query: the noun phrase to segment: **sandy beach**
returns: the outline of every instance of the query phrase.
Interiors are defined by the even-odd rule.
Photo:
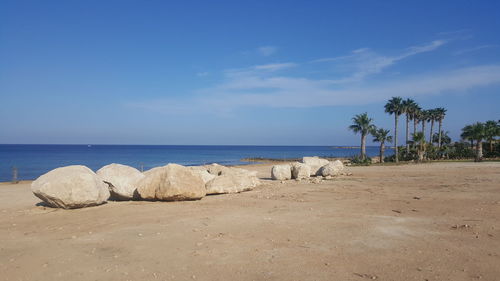
[[[111,202],[100,206],[73,210],[53,209],[39,205],[40,200],[32,194],[29,183],[0,184],[0,280],[281,280],[500,280],[500,162],[465,163],[440,163],[388,166],[350,167],[351,176],[342,176],[316,184],[309,181],[270,181],[270,164],[252,165],[245,168],[259,171],[263,184],[252,191],[236,194],[208,196],[199,201],[177,202]]]

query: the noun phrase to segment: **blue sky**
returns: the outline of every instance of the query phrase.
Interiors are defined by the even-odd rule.
[[[393,118],[383,112],[383,105],[392,96],[412,97],[424,108],[444,107],[448,109],[444,127],[457,140],[462,126],[474,122],[500,118],[500,1],[177,1],[4,1],[0,3],[0,143],[172,144],[350,145],[359,143],[359,137],[346,130],[354,114],[368,112],[378,126],[393,130]],[[400,132],[404,131],[402,118]]]

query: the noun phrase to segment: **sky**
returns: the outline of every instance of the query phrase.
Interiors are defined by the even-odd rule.
[[[394,131],[394,117],[384,113],[384,104],[393,96],[415,99],[423,109],[443,107],[448,111],[442,128],[455,140],[459,139],[460,129],[468,124],[500,118],[500,1],[360,1],[178,1],[80,0],[48,1],[0,0],[0,144],[148,144],[267,145],[358,145],[360,137],[347,130],[354,115],[367,112],[377,126]],[[405,120],[401,116],[399,142],[403,142]]]

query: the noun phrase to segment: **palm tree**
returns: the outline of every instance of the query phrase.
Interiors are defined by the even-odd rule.
[[[438,130],[439,134],[438,141],[438,146],[440,149],[442,142],[441,144],[442,138],[442,123],[445,117],[447,109],[443,108],[439,107],[441,108],[436,108],[436,117],[439,125]]]
[[[402,98],[400,97],[392,97],[387,103],[385,106],[385,112],[390,114],[394,114],[395,120],[394,140],[395,152],[395,161],[399,163],[398,152],[398,120],[399,116],[403,113]]]
[[[418,160],[420,161],[424,160],[425,150],[425,136],[423,132],[418,132],[412,135],[413,139],[413,142],[418,145],[417,148]]]
[[[374,128],[374,129],[371,133],[374,137],[373,142],[380,142],[380,153],[379,155],[380,159],[380,163],[384,162],[385,142],[392,142],[392,136],[389,136],[390,130],[386,130],[382,128]]]
[[[423,133],[425,139],[425,126],[428,121],[430,121],[429,119],[430,115],[429,110],[421,110],[420,115],[420,119],[419,119],[422,123],[422,128],[421,132]]]
[[[408,98],[402,102],[403,108],[404,108],[404,112],[406,115],[406,151],[408,154],[410,144],[409,141],[409,121],[413,119],[414,117],[412,116],[414,111],[417,106],[416,102],[413,100],[409,98]]]
[[[412,108],[412,116],[414,124],[413,130],[413,134],[415,134],[417,131],[417,126],[419,121],[421,117],[421,115],[422,109],[416,103],[415,107]]]
[[[471,145],[471,149],[475,148],[474,147],[474,139],[472,135],[472,125],[468,125],[463,128],[462,127],[462,132],[461,137],[463,140],[470,141]]]
[[[485,122],[485,139],[488,140],[489,144],[489,148],[490,152],[493,152],[493,142],[497,136],[500,136],[500,124],[497,122],[492,120]]]
[[[471,126],[471,136],[476,142],[476,156],[475,161],[477,162],[482,161],[483,154],[482,151],[482,142],[486,135],[485,129],[485,125],[482,123],[478,122],[472,125]]]
[[[432,147],[432,141],[434,126],[435,121],[437,121],[437,109],[432,109],[428,110],[429,115],[428,116],[428,120],[429,120],[431,124],[429,138],[429,142],[431,145]]]
[[[449,133],[447,130],[446,132],[434,133],[433,137],[432,139],[433,143],[439,143],[439,141],[441,141],[441,145],[447,145],[451,143],[451,138],[449,137]]]
[[[355,134],[360,133],[361,135],[361,158],[364,160],[366,157],[366,137],[375,127],[372,123],[373,119],[368,117],[367,113],[362,113],[364,114],[359,114],[352,118],[353,124],[349,126],[349,129],[353,131]]]

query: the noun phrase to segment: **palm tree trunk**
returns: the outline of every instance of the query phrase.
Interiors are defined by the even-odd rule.
[[[494,152],[493,151],[493,139],[490,139],[489,141],[490,153]]]
[[[477,140],[476,143],[476,157],[475,161],[478,162],[482,161],[483,154],[482,151],[482,140]]]
[[[426,120],[422,121],[422,128],[423,138],[425,141],[425,127],[426,121],[424,121]]]
[[[414,114],[413,117],[413,121],[414,125],[413,130],[413,134],[415,135],[417,131],[418,121],[416,117],[415,116]],[[414,149],[416,146],[416,145],[414,142],[413,145]]]
[[[433,134],[434,120],[431,120],[430,134],[429,138],[429,142],[432,147],[433,144],[432,140]]]
[[[398,116],[399,115],[395,114],[395,128],[394,132],[395,132],[394,136],[395,152],[395,162],[399,162],[398,153]]]
[[[384,142],[381,142],[380,147],[380,163],[384,163],[384,158],[385,146]]]
[[[410,153],[409,152],[409,115],[407,112],[406,117],[406,154]]]
[[[439,124],[438,128],[439,126],[438,141],[438,147],[441,148],[441,144],[442,130],[442,119],[439,119]]]
[[[413,130],[413,134],[416,134],[417,130],[418,121],[416,117],[415,116],[414,114],[413,116],[414,127]]]
[[[362,135],[361,138],[361,157],[364,161],[366,157],[366,135]]]

